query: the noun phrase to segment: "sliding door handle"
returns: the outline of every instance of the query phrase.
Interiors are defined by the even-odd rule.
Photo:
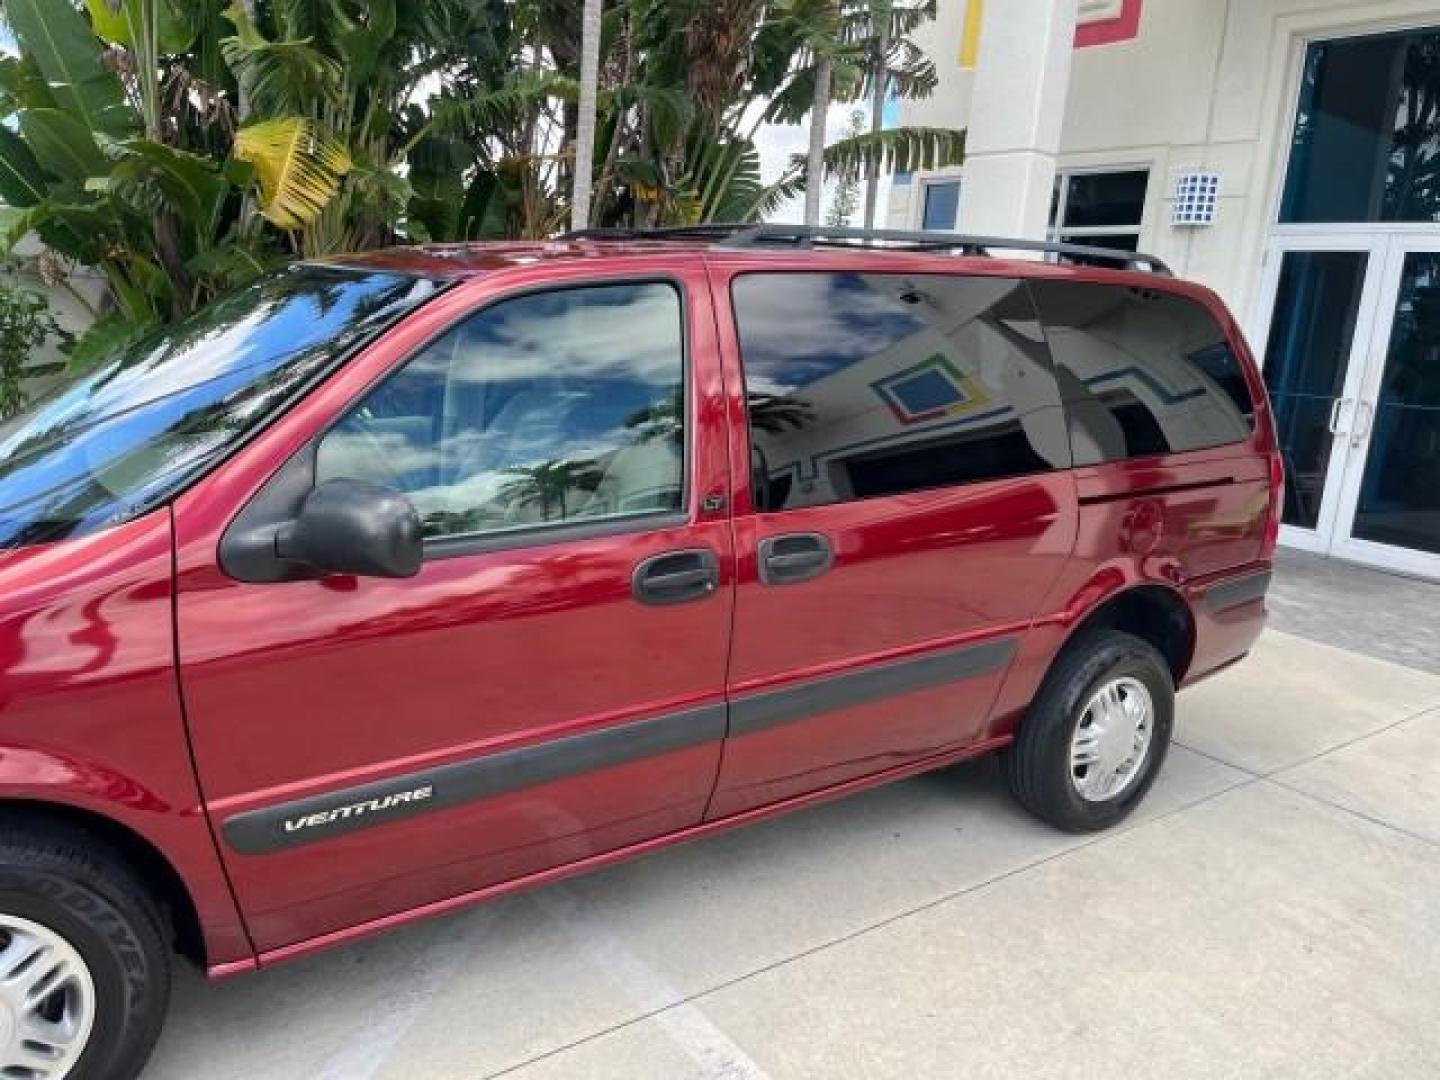
[[[758,567],[761,582],[768,585],[797,583],[815,578],[827,572],[833,563],[833,551],[827,537],[816,533],[796,533],[765,538],[758,545]]]

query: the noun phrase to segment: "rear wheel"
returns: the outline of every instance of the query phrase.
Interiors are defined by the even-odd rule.
[[[126,865],[79,830],[49,826],[33,828],[0,827],[0,1079],[15,1080],[132,1080],[148,1058],[164,1017],[169,992],[170,958],[159,910]]]
[[[1069,831],[1095,831],[1119,822],[1133,810],[1155,779],[1168,748],[1173,724],[1174,688],[1168,665],[1156,649],[1144,640],[1109,628],[1085,632],[1068,645],[1045,680],[1006,755],[1009,785],[1020,802],[1041,819]]]

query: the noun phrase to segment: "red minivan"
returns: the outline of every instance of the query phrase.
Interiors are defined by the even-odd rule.
[[[0,1076],[130,1078],[140,1071],[165,1014],[172,950],[220,975],[249,970],[387,927],[989,751],[1002,751],[1013,791],[1027,808],[1065,830],[1100,829],[1125,817],[1156,778],[1172,732],[1173,692],[1244,656],[1262,628],[1282,476],[1264,388],[1240,332],[1215,296],[1141,255],[964,237],[761,226],[574,235],[550,242],[429,247],[294,265],[269,275],[88,372],[0,430]],[[989,254],[1042,248],[1050,262]]]

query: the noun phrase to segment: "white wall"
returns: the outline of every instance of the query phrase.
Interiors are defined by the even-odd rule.
[[[1060,168],[1147,165],[1152,172],[1141,245],[1170,262],[1177,272],[1215,287],[1244,322],[1251,314],[1268,232],[1275,219],[1305,40],[1318,37],[1343,36],[1440,23],[1440,2],[1423,0],[1146,0],[1138,39],[1076,51],[1061,143]],[[967,127],[972,73],[958,67],[965,0],[940,0],[938,19],[916,35],[940,71],[940,85],[931,100],[902,104],[902,123]],[[1221,204],[1215,226],[1177,229],[1169,224],[1175,173],[1201,165],[1221,173]],[[892,194],[889,223],[896,227],[919,227],[919,175]],[[988,0],[996,7],[1017,0]]]
[[[77,335],[90,327],[109,290],[98,271],[83,267],[73,268],[66,278],[67,287],[48,284],[39,273],[38,258],[44,247],[34,234],[22,238],[14,247],[14,260],[3,269],[3,278],[6,284],[38,294],[48,302],[51,314],[62,329]],[[23,389],[28,399],[34,401],[66,378],[63,373],[32,376],[24,380]],[[60,350],[58,339],[53,338],[31,356],[28,366],[34,367],[66,362],[67,358]]]

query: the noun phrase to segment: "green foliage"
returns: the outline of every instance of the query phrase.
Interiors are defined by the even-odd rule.
[[[110,287],[100,318],[72,353],[79,365],[159,322],[172,321],[281,260],[410,241],[547,236],[564,225],[573,182],[582,0],[425,0],[3,0],[20,56],[0,58],[0,252],[30,231],[66,263],[96,268]],[[835,101],[856,100],[879,80],[902,97],[933,90],[934,68],[906,37],[934,12],[934,0],[606,0],[602,23],[591,222],[597,225],[645,225],[759,218],[804,188],[804,164],[793,164],[776,183],[763,183],[755,137],[760,125],[802,121],[810,108],[817,57],[832,63]],[[863,169],[955,163],[963,152],[963,132],[905,129],[846,137],[826,153],[826,172],[852,180]]]
[[[307,39],[271,41],[261,34],[240,3],[236,2],[225,10],[224,17],[235,26],[235,34],[222,40],[221,51],[256,113],[271,117],[312,112],[316,105],[334,104],[339,98],[344,80],[344,73],[339,60],[320,51]]]
[[[5,13],[25,56],[32,61],[47,83],[56,103],[92,131],[115,135],[122,135],[134,125],[133,112],[127,107],[119,79],[102,63],[100,43],[80,13],[66,0],[6,0]]]
[[[935,0],[629,0],[614,9],[619,20],[601,70],[620,80],[608,93],[602,85],[602,140],[620,144],[614,151],[603,147],[614,166],[598,177],[592,225],[654,225],[761,218],[794,197],[808,183],[803,160],[795,162],[773,183],[762,183],[754,137],[763,124],[800,124],[814,108],[816,62],[823,56],[831,63],[831,101],[856,102],[882,81],[889,95],[925,97],[936,87],[935,68],[907,36],[935,14]],[[829,148],[823,162],[826,173],[853,180],[859,170],[958,164],[963,156],[963,132],[933,129],[898,129],[873,135],[854,135]],[[657,109],[655,94],[679,90],[689,107],[679,116]]]
[[[93,133],[82,121],[59,109],[47,108],[35,108],[22,111],[19,120],[20,130],[42,171],[60,182],[83,186],[89,178],[103,176],[107,171],[107,164]]]
[[[832,227],[847,227],[852,225],[852,219],[860,203],[860,178],[858,174],[840,175],[826,215],[825,224]],[[866,117],[864,111],[858,109],[851,112],[846,131],[846,139],[853,140],[864,134]]]
[[[924,127],[912,127],[853,133],[827,147],[825,153],[826,170],[843,180],[858,178],[872,168],[905,172],[955,164],[963,159],[965,141],[964,132]]]
[[[97,320],[69,349],[68,366],[72,372],[82,372],[92,367],[143,337],[147,328],[142,322],[130,319],[116,311]]]
[[[254,166],[260,193],[260,213],[281,229],[301,229],[318,218],[338,192],[342,177],[351,170],[353,164],[345,147],[304,118],[292,117],[258,122],[243,128],[237,133],[233,153],[236,158]]]
[[[8,128],[0,126],[0,195],[10,207],[32,207],[45,198],[47,187],[35,154],[24,140]]]
[[[0,282],[0,418],[9,417],[26,403],[22,380],[27,375],[39,373],[31,363],[34,353],[50,339],[65,337],[53,317],[45,298],[29,290]]]
[[[180,5],[167,0],[158,4],[140,0],[84,0],[93,33],[107,43],[133,49],[143,48],[147,39],[153,39],[159,52],[169,55],[183,54],[190,49],[197,37],[197,28],[183,16]]]

